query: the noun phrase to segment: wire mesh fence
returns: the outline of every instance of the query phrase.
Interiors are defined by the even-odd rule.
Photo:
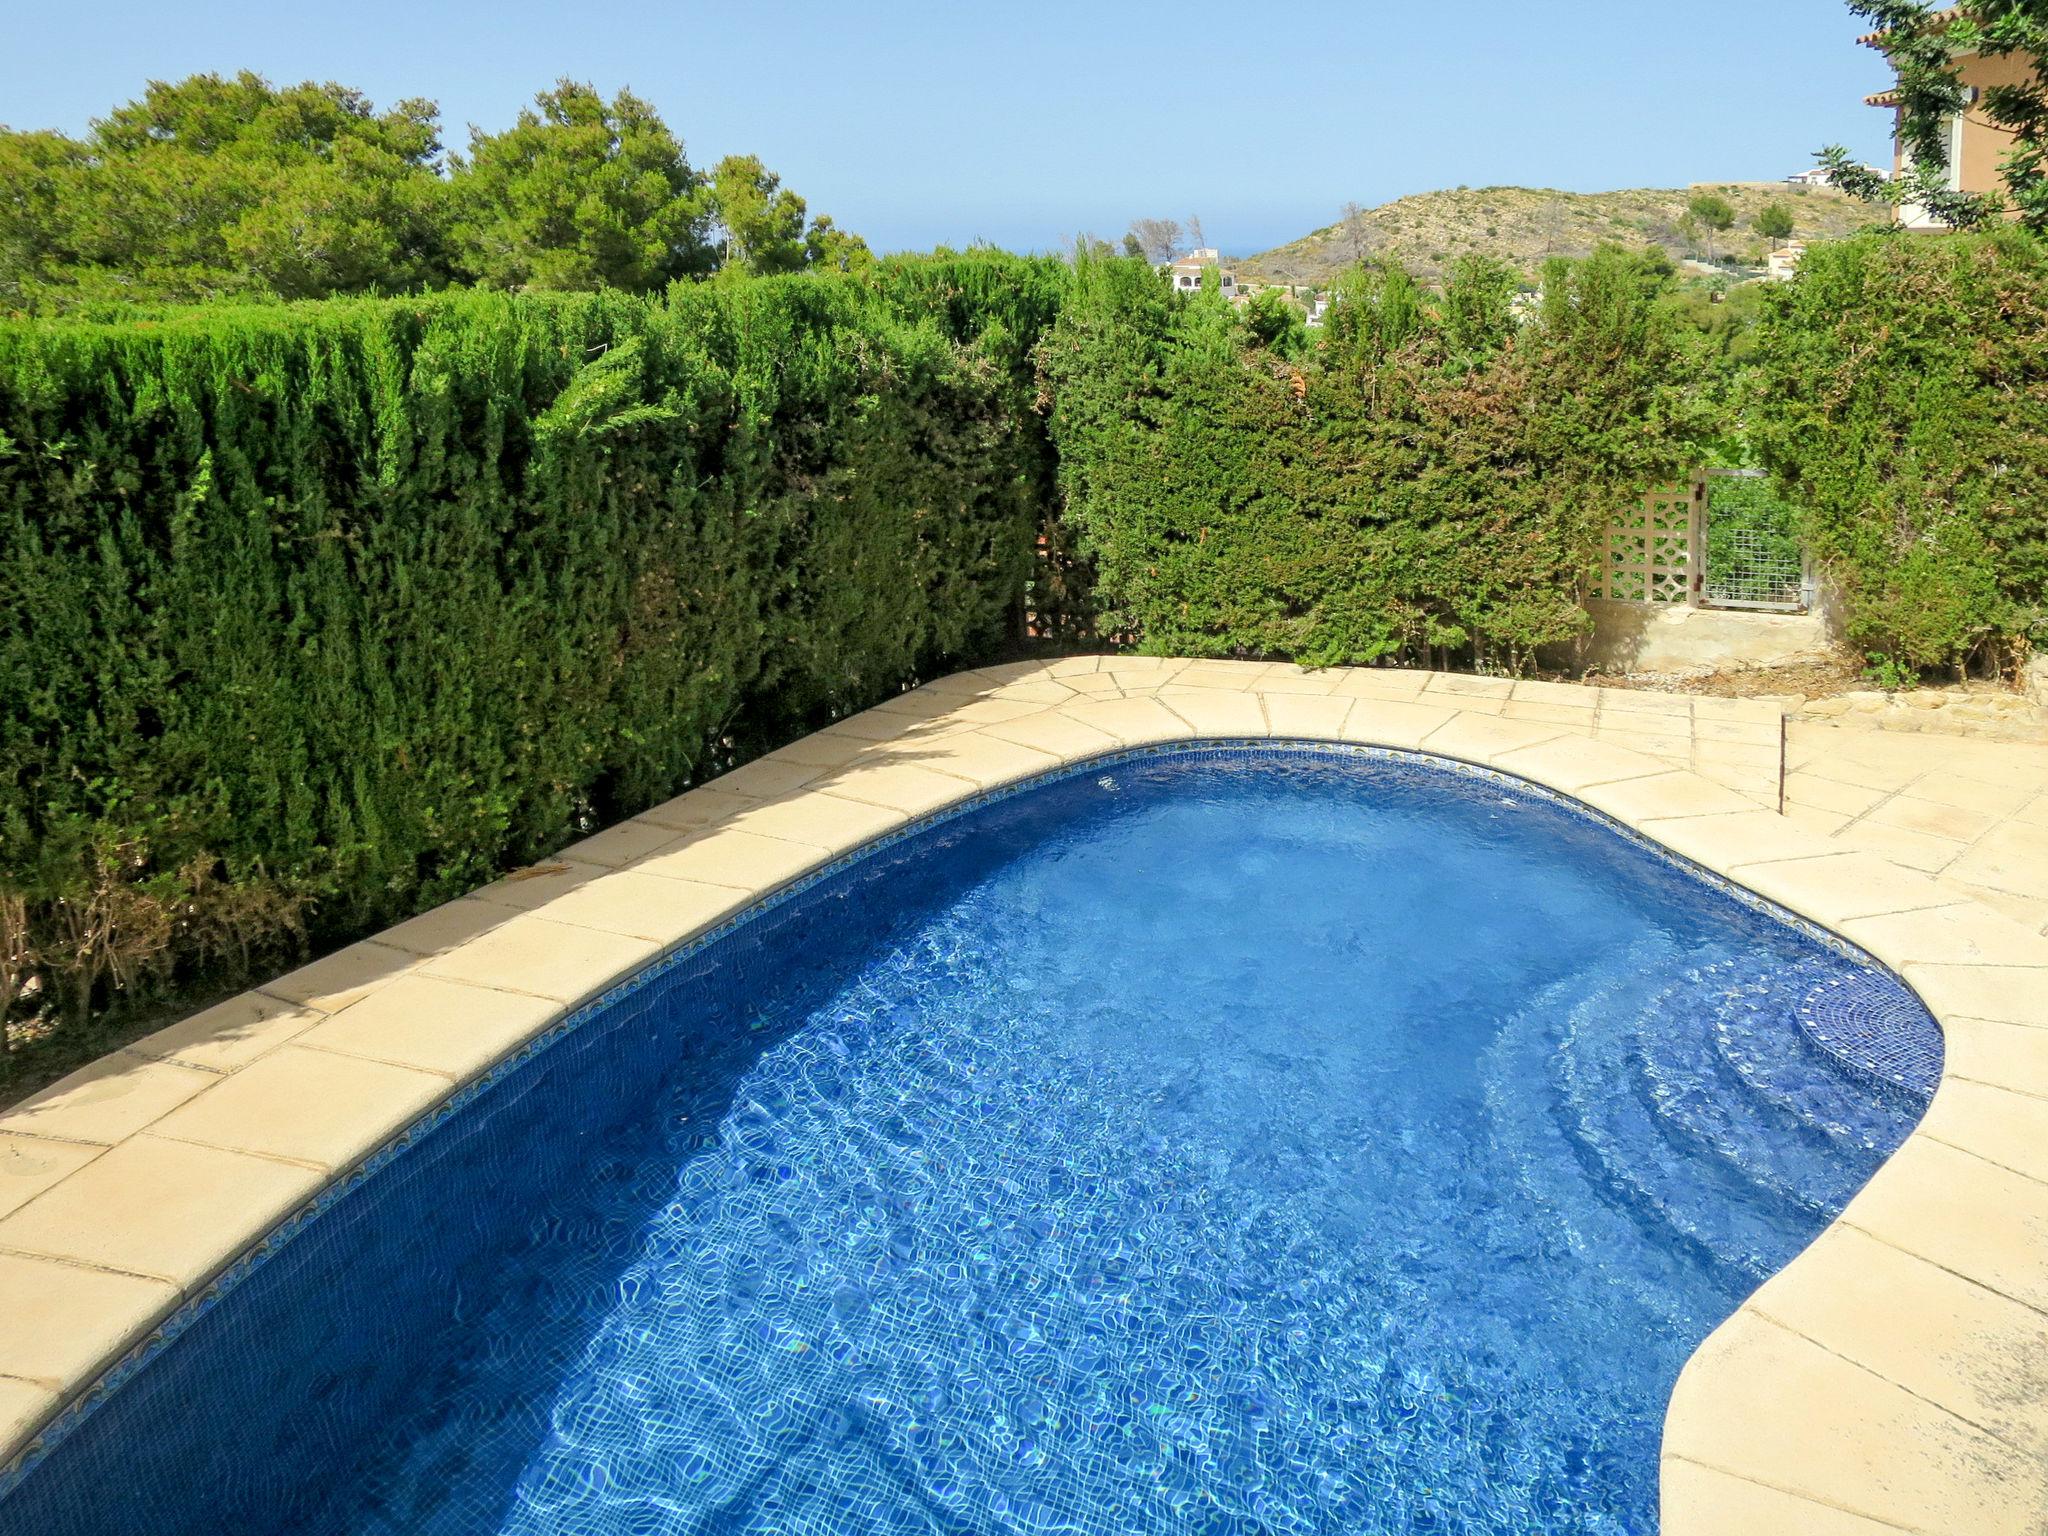
[[[1811,585],[1794,507],[1780,499],[1762,470],[1712,469],[1696,473],[1686,483],[1654,489],[1611,520],[1592,587],[1595,596],[1621,601],[1797,613],[1811,606]]]
[[[1704,578],[1700,596],[1704,606],[1798,613],[1807,606],[1805,556],[1798,534],[1796,510],[1776,494],[1769,480],[1760,470],[1707,470],[1703,475]]]

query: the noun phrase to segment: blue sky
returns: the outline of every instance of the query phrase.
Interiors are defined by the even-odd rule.
[[[1781,176],[1805,167],[1822,143],[1840,140],[1865,159],[1888,164],[1888,117],[1860,100],[1888,82],[1881,58],[1852,41],[1859,28],[1840,0],[1724,0],[1698,7],[1639,0],[1472,0],[1428,6],[1372,0],[1267,7],[1244,3],[1114,4],[772,0],[552,6],[509,0],[321,5],[105,0],[89,6],[11,5],[0,63],[0,124],[76,130],[153,79],[249,67],[279,82],[330,78],[364,89],[380,104],[416,94],[438,100],[449,145],[466,144],[468,123],[502,128],[533,92],[565,74],[652,99],[701,165],[732,151],[756,152],[813,206],[887,250],[987,239],[1024,250],[1060,246],[1081,230],[1114,237],[1136,216],[1200,216],[1212,244],[1247,254],[1333,221],[1340,206],[1454,185],[1523,184],[1583,190]]]

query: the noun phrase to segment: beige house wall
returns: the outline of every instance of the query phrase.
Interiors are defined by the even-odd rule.
[[[2011,147],[2013,134],[1991,125],[1979,105],[1965,112],[1962,134],[1961,190],[1972,192],[1991,192],[2000,188],[1999,165]],[[2033,75],[2033,59],[2017,55],[1988,58],[1974,55],[1959,62],[1963,85],[1980,89],[2026,83]]]
[[[1961,139],[1959,190],[1987,194],[2000,189],[1999,166],[2012,144],[2013,134],[1993,125],[1978,104],[1965,111]],[[2025,84],[2033,78],[2033,59],[2023,55],[1989,57],[1970,55],[1956,60],[1962,85],[1984,91],[1996,86]],[[1895,109],[1894,175],[1904,172],[1907,158],[1896,132],[1898,114]]]

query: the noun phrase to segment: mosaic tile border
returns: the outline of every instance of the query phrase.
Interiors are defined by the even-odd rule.
[[[1881,961],[1839,935],[1652,839],[1619,819],[1568,794],[1506,770],[1422,750],[1295,737],[1206,737],[1106,750],[964,798],[885,832],[789,881],[637,969],[547,1027],[341,1174],[229,1263],[198,1296],[188,1300],[47,1421],[0,1469],[1,1500],[107,1400],[325,1212],[499,1083],[587,1024],[744,926],[893,847],[995,803],[1127,762],[1173,758],[1250,760],[1310,757],[1415,766],[1482,781],[1545,804],[1614,835],[1668,867],[1781,923],[1843,958],[1909,985]],[[1847,1057],[1843,1062],[1896,1093],[1906,1092],[1880,1073]]]
[[[1839,977],[1818,987],[1800,1006],[1794,1016],[1804,1035],[1829,1059],[1898,1105],[1924,1109],[1938,1086],[1942,1067],[1939,1027],[1930,1018],[1924,1027],[1919,1020],[1886,1018],[1892,1006],[1890,999],[1873,1000],[1863,985]],[[1880,1013],[1874,1018],[1866,1011],[1874,1005]],[[1926,1031],[1933,1030],[1933,1042],[1926,1040]]]

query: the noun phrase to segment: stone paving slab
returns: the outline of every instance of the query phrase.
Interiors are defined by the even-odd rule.
[[[1785,806],[1788,818],[1844,847],[1874,853],[1923,872],[1958,896],[1985,904],[2038,933],[2048,933],[2048,745],[1897,733],[1846,725],[1791,721],[1786,728]]]
[[[763,895],[919,815],[1118,747],[1218,737],[1281,737],[1381,745],[1478,762],[1563,792],[1860,944],[1918,988],[1945,1029],[1946,1075],[1926,1120],[1829,1230],[1710,1337],[1684,1370],[1664,1427],[1663,1528],[1665,1535],[2043,1532],[2048,1526],[2048,858],[2048,751],[1796,724],[1765,703],[1386,669],[1309,670],[1285,664],[1084,655],[956,674],[886,701],[488,886],[141,1040],[0,1115],[0,1463],[271,1228],[372,1150],[590,997]]]

